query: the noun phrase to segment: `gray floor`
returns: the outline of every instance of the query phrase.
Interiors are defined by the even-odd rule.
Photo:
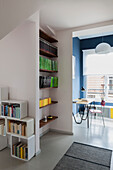
[[[50,132],[42,137],[41,140],[41,154],[36,157],[35,157],[30,161],[26,163],[27,162],[20,161],[11,157],[10,155],[10,151],[8,148],[0,152],[0,170],[47,170],[53,170],[53,169],[57,163],[61,158],[73,142],[74,141],[76,141],[102,147],[112,149],[113,151],[113,120],[107,120],[106,118],[105,124],[106,124],[105,128],[103,127],[102,120],[98,119],[94,120],[92,120],[92,124],[88,130],[86,126],[86,121],[85,121],[80,125],[78,125],[74,123],[74,134],[73,136],[69,135],[65,135],[56,133]]]

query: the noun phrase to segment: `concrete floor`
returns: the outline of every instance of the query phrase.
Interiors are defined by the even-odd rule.
[[[92,124],[88,130],[86,126],[86,121],[85,121],[80,125],[78,125],[74,123],[74,135],[67,135],[50,132],[45,135],[41,138],[41,153],[36,157],[35,157],[28,162],[24,162],[13,158],[10,156],[10,150],[7,148],[0,152],[0,170],[52,170],[73,142],[74,141],[90,144],[101,147],[111,149],[113,150],[113,120],[110,120],[106,119],[105,122],[105,128],[103,127],[102,120],[96,119],[97,120],[92,120]]]

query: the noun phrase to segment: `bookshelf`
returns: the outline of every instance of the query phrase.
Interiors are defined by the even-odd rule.
[[[45,49],[40,49],[40,54],[45,56],[48,57],[53,58],[57,58],[58,56],[53,54],[50,52],[43,50]]]
[[[58,103],[58,101],[52,101],[51,103],[44,106],[40,107],[40,109],[48,106],[53,105]]]
[[[23,118],[26,117],[27,117],[27,102],[25,101],[9,100],[3,100],[5,101],[1,101],[1,117],[9,117],[18,119],[18,120]]]
[[[58,71],[49,70],[41,69],[40,68],[40,72],[44,72],[53,73],[57,73]]]
[[[47,122],[44,122],[44,119],[41,119],[40,122],[40,128],[41,128],[49,123],[50,123],[58,118],[57,116],[51,116],[54,118],[50,119],[47,119]]]
[[[27,101],[19,100],[8,100],[8,88],[1,88],[0,90],[0,94],[1,102],[0,100],[1,105],[0,114],[0,150],[5,149],[3,148],[7,147],[7,134],[10,135],[11,139],[11,156],[18,159],[26,161],[30,160],[35,154],[35,144],[34,125],[34,119],[30,117],[27,117]],[[15,148],[18,142],[22,142],[21,147],[18,146],[19,151],[21,150],[20,154],[21,153],[22,154],[24,155],[23,157],[18,155],[18,156],[13,154],[12,151],[14,144],[15,146]],[[17,152],[17,148],[15,150],[15,152]],[[23,153],[25,152],[25,155]],[[26,155],[25,159],[24,157]],[[25,151],[25,150],[26,148],[26,152]],[[22,151],[21,149],[23,149]]]
[[[39,36],[47,41],[51,43],[58,42],[58,40],[57,40],[46,33],[44,31],[40,30],[39,32]]]
[[[12,134],[12,136],[15,136],[23,138],[27,138],[33,135],[34,133],[34,119],[29,117],[25,117],[27,118],[22,119],[18,121],[19,120],[15,120],[13,119],[7,118],[7,134]]]
[[[17,159],[25,161],[29,161],[34,155],[35,151],[35,135],[33,135],[26,139],[24,138],[11,135],[11,156]]]
[[[57,46],[53,45],[53,43],[57,43],[58,42],[57,40],[46,33],[44,31],[40,30],[39,32],[40,42],[40,51],[39,49],[40,54],[39,69],[40,73],[39,78],[39,90],[41,90],[40,93],[40,98],[43,98],[49,96],[49,89],[57,89],[58,87],[58,75],[57,77],[58,71],[58,60],[57,62],[58,56],[58,51]],[[41,132],[42,133],[47,130],[48,127],[47,127],[43,129],[42,128],[48,124],[49,126],[49,123],[53,122],[58,118],[57,114],[53,113],[51,113],[52,117],[52,119],[47,119],[47,122],[44,122],[44,118],[45,116],[48,117],[50,113],[49,111],[49,107],[48,106],[57,104],[59,102],[55,99],[54,101],[51,101],[51,103],[49,103],[43,106],[39,107],[40,116],[39,127],[42,129]],[[48,108],[46,109],[42,110],[44,109],[42,108]],[[51,92],[54,93],[54,90]],[[41,91],[44,90],[46,91]],[[55,76],[52,76],[53,75]]]

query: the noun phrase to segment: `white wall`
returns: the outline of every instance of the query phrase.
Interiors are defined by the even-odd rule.
[[[58,89],[53,89],[54,91],[55,92],[51,91],[50,93],[52,98],[56,100],[58,100],[58,104],[57,104],[50,108],[50,113],[55,113],[53,114],[58,115],[58,119],[51,123],[51,129],[53,129],[70,133],[72,133],[73,130],[72,125],[72,32],[67,30],[68,31],[61,31],[57,32],[58,46],[58,71],[59,85]]]
[[[0,0],[0,26],[1,24],[0,29],[0,39],[1,39],[16,28],[18,26],[23,23],[26,19],[32,15],[37,11],[38,11],[41,6],[41,4],[44,2],[41,0],[42,1],[36,0]]]
[[[5,38],[0,41],[0,85],[3,86],[8,86],[9,88],[9,99],[27,100],[28,102],[28,115],[35,118],[38,113],[36,111],[36,81],[38,84],[37,77],[38,56],[38,38],[38,30],[39,25],[38,25],[34,22],[27,21],[26,23],[20,26],[12,32],[5,37]],[[37,143],[36,148],[36,152],[38,152],[39,148],[39,143],[38,126],[38,116],[36,121],[36,118],[35,120],[35,124],[37,128],[35,128],[36,140]],[[38,20],[37,23],[39,22]]]

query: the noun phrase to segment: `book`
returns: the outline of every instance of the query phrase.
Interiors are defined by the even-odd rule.
[[[22,129],[21,135],[24,136],[25,136],[25,124],[23,122],[22,126],[21,130]]]
[[[20,148],[22,145],[22,143],[21,143],[15,147],[17,147],[17,157],[20,157]]]

